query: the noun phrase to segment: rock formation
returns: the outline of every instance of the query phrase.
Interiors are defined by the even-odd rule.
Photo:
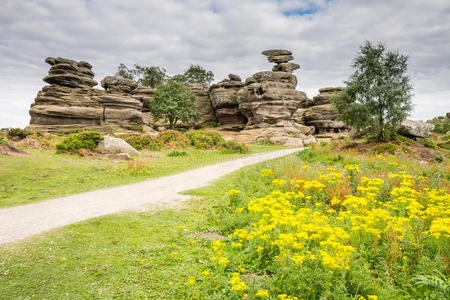
[[[347,129],[344,123],[336,120],[339,114],[337,110],[331,102],[331,98],[341,91],[342,91],[342,87],[329,87],[325,88],[319,89],[319,94],[311,100],[309,99],[302,103],[301,108],[296,111],[294,118],[297,123],[309,126],[314,126],[316,134],[339,133],[347,130]]]
[[[278,143],[300,146],[303,145],[303,140],[307,141],[311,140],[306,136],[311,133],[312,129],[301,124],[297,124],[293,118],[293,115],[300,106],[304,105],[308,102],[308,98],[304,92],[296,90],[297,78],[291,73],[301,66],[289,61],[293,60],[292,52],[285,50],[266,50],[261,53],[268,57],[268,61],[276,63],[272,70],[259,72],[246,79],[244,87],[239,90],[237,100],[241,113],[247,118],[248,122],[246,128],[242,134],[251,136],[255,139],[261,139],[265,138]]]
[[[212,106],[209,95],[209,86],[205,84],[190,84],[189,87],[191,91],[197,98],[195,104],[198,108],[202,116],[198,123],[199,125],[203,124],[212,123],[216,123],[217,121]],[[240,77],[239,80],[240,82]]]
[[[103,131],[127,130],[141,128],[143,124],[142,103],[128,94],[138,86],[134,81],[107,76],[102,82],[105,91],[92,88],[98,83],[93,80],[94,75],[91,64],[83,61],[79,62],[59,57],[55,58],[49,57],[45,61],[51,65],[49,73],[43,80],[50,84],[39,91],[35,101],[31,106],[30,111],[31,119],[29,129],[47,131],[68,131],[82,129],[93,129]]]
[[[233,74],[229,74],[228,78],[212,85],[209,90],[209,94],[211,105],[214,110],[215,118],[216,116],[218,122],[224,129],[233,130],[240,130],[244,128],[246,120],[240,111],[237,99],[237,93],[244,85],[239,76]]]

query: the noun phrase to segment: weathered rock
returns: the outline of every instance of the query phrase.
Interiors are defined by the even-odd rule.
[[[46,86],[39,92],[30,110],[31,120],[28,129],[44,131],[67,131],[81,129],[86,129],[104,131],[127,130],[144,124],[142,112],[144,103],[124,91],[134,88],[136,83],[111,77],[105,81],[108,91],[91,88],[97,84],[93,79],[94,74],[89,63],[84,61],[77,62],[69,59],[48,57],[45,61],[51,65],[48,76],[43,79],[52,85]]]
[[[209,87],[205,84],[190,84],[189,87],[191,91],[196,97],[195,104],[199,110],[202,116],[198,123],[200,125],[208,123],[214,123],[218,121],[214,113],[209,96]]]
[[[315,140],[309,136],[302,134],[297,128],[292,126],[293,127],[271,127],[265,128],[247,129],[240,132],[236,137],[236,139],[245,142],[252,142],[271,141],[269,142],[285,145],[287,146],[300,147],[305,144],[310,143]]]
[[[430,137],[435,127],[434,125],[426,122],[421,121],[405,120],[401,123],[401,124],[398,130],[399,133],[406,136],[410,137],[421,138],[425,138]]]
[[[226,79],[218,83],[211,86],[209,90],[209,96],[211,103],[212,108],[214,109],[214,114],[217,119],[218,123],[225,128],[234,130],[238,129],[242,129],[247,121],[245,117],[241,113],[238,108],[237,95],[237,91],[244,86],[244,82]]]
[[[298,110],[294,115],[294,117],[298,123],[304,124],[310,126],[314,126],[316,134],[329,133],[340,133],[348,130],[344,123],[336,120],[340,116],[336,108],[335,108],[330,99],[343,89],[340,87],[333,87],[331,88],[323,88],[319,90],[319,95],[315,96],[312,101],[305,101],[303,107],[307,107],[309,108]]]
[[[278,49],[274,49],[272,50],[268,50],[262,51],[262,55],[270,57],[271,56],[289,55],[292,55],[292,52],[288,50]]]
[[[94,74],[91,69],[93,67],[88,63],[83,61],[79,62],[72,60],[59,57],[58,58],[48,57],[45,61],[52,66],[50,67],[49,73],[43,80],[49,84],[53,84],[71,87],[73,88],[81,86],[87,86],[92,87],[98,84],[93,80]]]
[[[234,81],[241,81],[241,77],[239,75],[235,74],[229,74],[228,76],[229,80]]]
[[[152,88],[142,87],[141,88],[137,88],[132,91],[131,92],[132,97],[138,100],[142,103],[142,112],[149,112],[149,107],[150,103],[153,99],[153,96],[156,90],[157,89]]]
[[[136,88],[138,84],[134,80],[122,78],[111,76],[107,76],[101,81],[101,85],[107,92],[114,93],[129,93],[135,89],[137,89]]]
[[[106,154],[106,157],[111,160],[132,160],[131,156],[127,153],[118,153],[116,154]]]
[[[126,153],[132,155],[137,155],[141,154],[134,148],[122,139],[106,135],[96,148],[96,151],[101,152],[99,153],[109,154]]]
[[[272,70],[274,72],[292,72],[300,68],[300,64],[299,66],[298,64],[289,62],[290,63],[280,63],[273,67]]]
[[[291,55],[278,55],[276,56],[272,56],[268,57],[269,62],[278,63],[286,63],[294,59],[295,58]]]

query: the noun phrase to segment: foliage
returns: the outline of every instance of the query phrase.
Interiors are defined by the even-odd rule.
[[[156,120],[165,119],[169,122],[170,129],[173,129],[179,120],[180,121],[185,124],[191,125],[201,117],[201,115],[196,106],[195,103],[196,98],[185,85],[174,81],[170,81],[166,84],[159,86],[154,95],[149,107],[152,115]]]
[[[446,117],[437,117],[430,120],[429,120],[426,122],[433,124],[435,127],[434,132],[442,134],[445,134],[450,131],[450,118]]]
[[[133,79],[135,78],[134,70],[133,69],[129,69],[125,64],[121,63],[120,63],[118,67],[118,69],[115,75],[117,77],[134,80]]]
[[[245,144],[241,144],[236,142],[232,140],[228,140],[230,141],[226,141],[222,142],[221,147],[222,148],[224,153],[243,153],[243,154],[248,152],[248,148]]]
[[[0,144],[8,144],[7,141],[4,140],[4,137],[0,136]]]
[[[190,131],[186,132],[186,136],[188,137],[190,141],[192,146],[197,149],[209,149],[217,147],[219,145],[224,142],[224,140],[218,132],[214,131],[198,130],[193,130],[195,131]]]
[[[96,148],[100,141],[104,140],[102,136],[99,132],[93,131],[85,131],[79,133],[73,134],[69,136],[62,141],[56,145],[57,153],[75,153],[81,149],[92,150]]]
[[[160,85],[165,83],[167,79],[166,70],[163,68],[156,66],[142,66],[138,64],[134,64],[134,68],[129,68],[122,63],[118,66],[118,70],[115,75],[115,76],[128,79],[136,80],[140,86],[156,88]]]
[[[404,120],[412,109],[412,88],[409,77],[407,74],[407,61],[408,57],[397,52],[387,51],[384,45],[380,43],[375,45],[367,41],[360,47],[360,52],[354,60],[352,65],[354,72],[346,83],[346,88],[332,99],[341,116],[341,118],[346,124],[359,130],[370,128],[370,132],[374,133],[378,136],[378,140],[384,141],[388,140],[386,134],[395,132],[400,123]]]
[[[25,138],[31,134],[31,132],[29,132],[23,129],[19,128],[12,128],[7,131],[7,136],[9,140],[18,141],[25,139]]]
[[[138,150],[146,149],[147,150],[157,150],[161,149],[162,146],[159,140],[154,137],[150,135],[123,135],[125,136],[120,136],[120,137],[133,147]]]
[[[184,151],[172,151],[168,153],[167,156],[169,157],[173,157],[188,156],[188,153]]]
[[[384,153],[395,154],[396,150],[397,150],[397,146],[393,144],[387,143],[383,144],[381,144],[381,145],[374,148],[375,153]]]
[[[172,130],[167,130],[160,133],[159,134],[156,139],[161,144],[166,147],[171,148],[185,148],[189,146],[190,142],[186,135],[178,131]]]
[[[434,270],[435,275],[418,275],[413,278],[413,280],[416,285],[424,287],[424,286],[433,288],[438,290],[444,300],[450,298],[450,278],[449,278],[443,274],[438,270]]]
[[[195,65],[191,64],[187,70],[182,74],[176,75],[171,78],[171,80],[184,84],[208,84],[208,85],[213,81],[214,77],[214,75],[212,71],[208,71],[204,68],[199,65]]]

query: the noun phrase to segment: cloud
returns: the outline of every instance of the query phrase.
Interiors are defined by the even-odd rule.
[[[43,62],[47,56],[59,56],[92,62],[97,82],[107,75],[113,74],[119,63],[163,66],[171,74],[181,73],[192,63],[201,65],[214,72],[218,81],[230,73],[237,73],[244,78],[262,70],[270,70],[272,66],[260,53],[263,49],[282,48],[291,50],[302,69],[295,72],[299,79],[297,89],[304,90],[312,98],[320,87],[342,85],[351,73],[350,63],[364,40],[385,42],[388,47],[409,55],[409,72],[415,87],[415,110],[411,118],[426,119],[450,111],[450,89],[448,82],[450,71],[450,4],[446,1],[371,1],[237,0],[222,1],[214,0],[167,0],[163,1],[83,0],[57,0],[27,1],[3,0],[0,16],[0,127],[25,126],[29,123],[28,109],[37,93],[45,83],[41,80],[47,73],[49,66]]]

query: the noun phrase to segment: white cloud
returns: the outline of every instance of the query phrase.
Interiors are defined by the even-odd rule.
[[[450,4],[446,1],[392,1],[386,2],[370,1],[240,0],[219,1],[215,0],[196,0],[134,1],[112,0],[61,1],[57,0],[31,1],[3,0],[0,15],[0,127],[28,125],[28,109],[37,93],[45,83],[41,81],[50,67],[43,62],[47,56],[59,56],[92,62],[97,81],[114,72],[119,63],[163,66],[172,74],[180,73],[191,63],[200,64],[214,72],[218,81],[230,73],[238,73],[244,78],[260,70],[270,70],[272,66],[260,53],[263,49],[284,48],[293,51],[296,62],[303,67],[295,73],[299,79],[298,89],[306,91],[309,96],[315,96],[319,87],[339,85],[351,75],[350,63],[363,40],[384,41],[390,49],[397,49],[410,56],[410,74],[415,87],[415,111],[411,117],[421,119],[430,118],[450,110],[450,88],[448,84],[450,64]],[[318,9],[314,14],[284,16],[283,12],[312,9]]]

